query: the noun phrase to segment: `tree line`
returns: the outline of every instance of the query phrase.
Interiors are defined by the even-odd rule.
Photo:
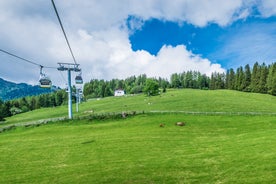
[[[249,65],[247,65],[244,67],[240,67],[236,69],[236,73],[233,69],[228,70],[226,74],[225,84],[225,88],[228,89],[242,91],[247,92],[262,93],[267,94],[276,95],[276,63],[267,66],[265,63],[261,64],[260,65],[257,61],[251,69]]]
[[[9,117],[20,113],[31,111],[36,109],[50,107],[54,107],[59,106],[65,104],[68,100],[68,96],[65,90],[59,90],[52,93],[42,94],[37,96],[23,97],[18,99],[6,101],[5,102],[0,99],[0,121],[4,120],[5,117]]]
[[[148,78],[145,74],[137,76],[132,76],[125,79],[126,80],[113,79],[109,81],[94,79],[84,85],[84,96],[87,98],[95,98],[102,97],[113,96],[116,89],[123,89],[128,94],[134,94],[143,93],[143,92],[147,94],[149,86],[146,86],[148,80],[154,81],[161,90],[165,92],[167,88],[181,88],[204,89],[216,90],[217,89],[226,89],[242,91],[246,92],[263,93],[267,94],[276,95],[276,63],[267,66],[265,63],[261,64],[260,65],[257,61],[252,68],[248,64],[243,67],[241,66],[236,69],[236,71],[232,68],[225,73],[221,73],[213,72],[210,77],[197,71],[187,71],[180,73],[175,73],[170,76],[170,80],[165,79],[160,77],[158,78]]]
[[[102,97],[113,96],[116,89],[122,89],[124,90],[126,94],[136,94],[145,92],[147,82],[148,80],[148,85],[152,85],[152,81],[157,84],[159,88],[165,89],[169,86],[169,82],[167,80],[160,77],[158,79],[154,78],[149,78],[145,75],[147,74],[143,74],[136,77],[137,76],[132,76],[125,79],[113,79],[109,81],[94,79],[87,83],[86,82],[83,89],[83,93],[86,99],[87,98],[97,98]]]
[[[156,95],[162,92],[166,92],[166,88],[181,88],[204,89],[216,90],[217,89],[225,89],[242,91],[247,92],[261,93],[270,94],[276,96],[276,63],[267,66],[266,64],[259,64],[257,61],[252,68],[248,65],[239,67],[235,70],[231,68],[225,73],[218,73],[216,72],[212,73],[210,77],[197,71],[187,71],[180,73],[175,73],[170,76],[170,80],[163,78],[150,78],[145,74],[137,76],[132,76],[125,79],[113,79],[109,81],[105,80],[93,79],[89,82],[84,84],[83,91],[84,96],[86,99],[93,98],[101,98],[111,96],[113,96],[116,89],[123,89],[126,94],[135,94],[144,93],[148,95]],[[4,102],[0,100],[0,121],[7,117],[20,113],[29,111],[45,107],[53,107],[65,104],[69,100],[65,90],[60,90],[55,92],[37,96],[25,97],[18,99]],[[73,102],[76,100],[73,97]]]

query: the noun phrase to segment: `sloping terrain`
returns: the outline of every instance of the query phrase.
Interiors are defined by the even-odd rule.
[[[160,96],[148,97],[143,95],[93,100],[81,104],[79,113],[75,113],[76,120],[65,120],[58,122],[50,122],[46,125],[38,126],[20,127],[0,134],[0,183],[154,183],[273,183],[276,179],[275,163],[276,155],[276,131],[275,98],[268,95],[253,94],[228,91],[174,90]],[[66,107],[58,107],[38,110],[9,118],[10,123],[20,123],[55,117],[66,116]],[[83,117],[98,113],[119,112],[123,111],[139,111],[143,113],[131,117],[100,120]],[[175,122],[185,122],[185,126],[176,126]]]
[[[32,96],[42,94],[51,92],[51,90],[49,89],[43,89],[38,86],[34,86],[23,83],[20,83],[18,84],[4,80],[0,78],[0,99],[1,99],[5,101],[28,96]]]

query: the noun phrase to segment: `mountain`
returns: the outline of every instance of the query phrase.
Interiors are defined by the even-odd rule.
[[[51,89],[48,89],[40,88],[38,85],[34,86],[23,83],[19,83],[19,84],[7,81],[1,78],[0,79],[0,99],[6,101],[6,100],[10,100],[27,96],[32,96],[47,93],[49,93],[54,90]]]

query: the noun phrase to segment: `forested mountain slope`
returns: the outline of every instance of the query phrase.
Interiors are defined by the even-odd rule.
[[[0,78],[0,99],[4,100],[4,101],[18,98],[27,96],[40,95],[38,94],[48,93],[52,91],[49,89],[43,89],[38,86],[34,86],[23,83],[20,83],[18,84],[4,80],[5,79]]]

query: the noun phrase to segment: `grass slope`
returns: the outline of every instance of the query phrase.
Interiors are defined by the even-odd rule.
[[[111,112],[134,111],[178,111],[201,112],[245,112],[268,113],[276,113],[276,97],[271,95],[263,94],[248,93],[226,90],[213,90],[215,91],[205,90],[182,89],[184,90],[170,90],[160,96],[148,97],[144,95],[140,95],[120,97],[111,97],[100,99],[95,99],[81,104],[79,113],[74,112],[74,116],[83,116],[88,114],[87,112],[102,113]],[[41,109],[26,113],[21,114],[8,118],[6,122],[0,125],[0,127],[8,124],[21,123],[57,117],[67,117],[68,110],[66,105],[60,107]],[[75,107],[73,104],[73,109],[75,112]]]
[[[94,100],[84,103],[80,106],[81,112],[75,116],[83,116],[88,114],[84,111],[92,111],[96,113],[131,111],[143,111],[147,113],[124,119],[99,121],[79,120],[52,123],[38,127],[18,128],[0,134],[0,183],[137,183],[273,183],[276,179],[275,161],[276,157],[276,122],[275,115],[230,115],[226,114],[214,115],[196,115],[181,113],[149,113],[151,111],[181,111],[204,112],[245,112],[276,113],[276,100],[273,96],[224,90],[218,91],[184,90],[173,90],[161,96],[147,97],[140,95],[116,98],[112,97],[98,100]],[[67,111],[66,107],[42,109],[9,118],[6,124],[19,123],[62,116],[66,116]],[[188,124],[182,128],[174,125],[178,121],[184,121]],[[159,123],[164,123],[165,127],[159,127]]]
[[[100,122],[79,121],[50,124],[34,128],[23,128],[10,131],[0,135],[0,183],[272,183],[276,180],[275,160],[276,142],[275,136],[276,132],[275,117],[271,116],[221,116],[200,116],[177,114],[145,114],[122,120],[111,120]],[[173,124],[178,121],[187,121],[187,126],[179,127]],[[166,123],[164,128],[159,127],[159,123]]]

